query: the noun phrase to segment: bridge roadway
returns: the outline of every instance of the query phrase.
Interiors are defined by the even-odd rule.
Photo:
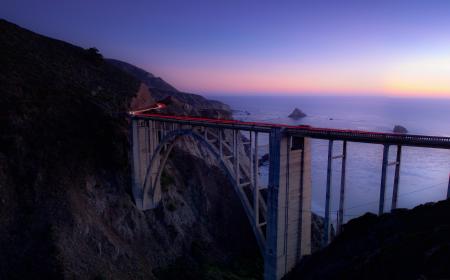
[[[249,122],[234,120],[216,119],[199,117],[183,116],[178,116],[155,114],[138,113],[133,116],[143,119],[149,119],[157,121],[171,122],[182,124],[197,125],[207,127],[213,127],[227,129],[236,129],[269,133],[274,128],[282,128],[287,135],[298,137],[305,137],[328,140],[336,140],[376,144],[409,146],[431,148],[450,149],[450,137],[406,134],[386,133],[355,130],[351,130],[324,128],[320,128],[304,125],[296,126],[292,125],[257,122]]]

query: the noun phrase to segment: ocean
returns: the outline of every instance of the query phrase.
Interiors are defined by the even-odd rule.
[[[297,125],[304,124],[319,127],[365,130],[383,132],[392,132],[394,125],[401,125],[407,128],[409,133],[450,137],[450,99],[391,98],[387,97],[287,96],[211,96],[209,98],[221,101],[231,106],[234,118],[247,121],[259,121]],[[446,198],[450,169],[450,150],[403,147],[398,202],[398,208],[410,208],[423,203],[441,200]],[[360,143],[348,143],[346,186],[345,221],[369,211],[377,214],[379,197],[383,146]],[[327,161],[328,142],[323,140],[312,140],[312,204],[313,211],[324,216]],[[340,183],[340,160],[334,160],[333,167],[331,214],[335,219],[338,206]],[[395,167],[388,167],[385,210],[389,211],[391,204],[393,180]],[[296,121],[287,117],[297,107],[308,116]],[[268,151],[268,137],[261,139],[260,154]],[[390,161],[395,161],[396,147],[392,146],[390,150]],[[339,154],[342,148],[341,143],[336,142],[333,154]],[[267,181],[267,169],[262,168],[261,172],[262,182]]]

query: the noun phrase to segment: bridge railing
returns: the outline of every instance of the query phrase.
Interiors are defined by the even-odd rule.
[[[258,122],[247,122],[235,120],[214,119],[208,118],[185,116],[176,116],[153,114],[139,114],[133,117],[142,118],[146,118],[160,121],[182,123],[187,124],[214,127],[246,130],[264,132],[269,133],[272,128],[283,128],[287,134],[294,136],[333,140],[344,140],[354,142],[410,146],[450,149],[450,137],[406,134],[389,133],[353,130],[322,128],[308,126],[302,125],[298,126]]]

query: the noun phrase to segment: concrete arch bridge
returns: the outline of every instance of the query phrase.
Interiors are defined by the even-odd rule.
[[[446,137],[411,135],[317,128],[306,126],[296,126],[191,117],[169,116],[139,113],[131,115],[131,127],[133,170],[133,194],[137,207],[142,210],[154,209],[161,200],[161,192],[160,177],[173,146],[182,139],[189,137],[209,152],[229,178],[242,204],[264,259],[264,279],[269,280],[279,280],[296,265],[303,256],[311,253],[311,153],[310,142],[312,138],[328,140],[329,144],[325,211],[324,242],[328,243],[329,234],[332,161],[338,159],[342,162],[338,223],[338,230],[342,226],[344,213],[347,142],[360,142],[383,145],[383,158],[380,188],[379,214],[384,212],[387,167],[391,165],[395,166],[395,176],[391,208],[395,209],[397,201],[401,159],[401,146],[450,149],[450,138]],[[267,186],[262,186],[259,176],[258,164],[259,156],[258,141],[263,133],[269,138],[269,176]],[[392,164],[388,162],[390,146],[397,146],[397,159]],[[333,143],[337,141],[343,141],[341,154],[333,155]]]

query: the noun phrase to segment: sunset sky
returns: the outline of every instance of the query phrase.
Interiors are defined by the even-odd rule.
[[[368,1],[236,1],[138,0],[134,1],[42,0],[3,0],[0,11],[0,17],[42,34],[64,40],[85,47],[97,47],[104,56],[127,61],[160,76],[181,90],[205,94],[327,94],[429,96],[450,97],[450,0]]]

